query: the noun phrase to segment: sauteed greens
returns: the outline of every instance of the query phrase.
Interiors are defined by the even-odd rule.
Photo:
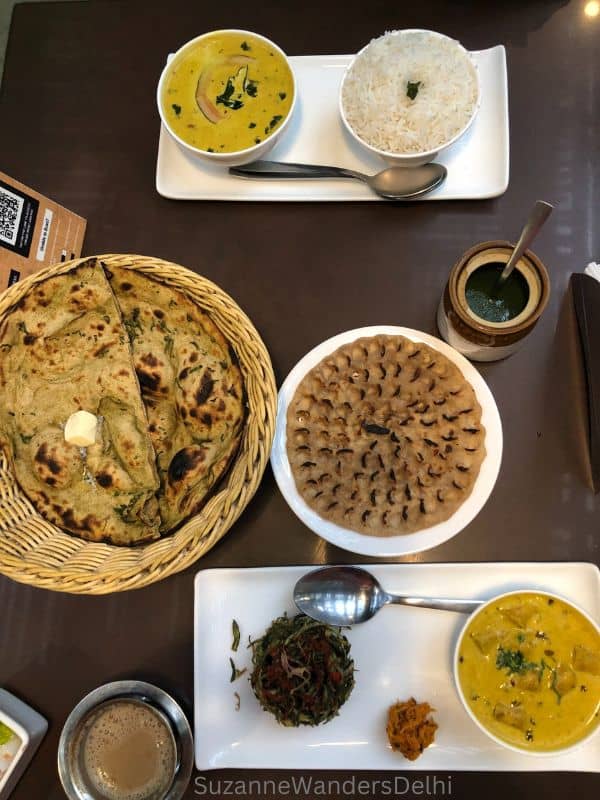
[[[273,714],[279,723],[286,726],[315,725],[327,722],[337,715],[341,706],[346,702],[354,686],[354,663],[350,655],[350,644],[340,630],[313,620],[302,613],[292,618],[282,616],[273,621],[263,637],[251,643],[253,651],[253,671],[251,677],[252,688],[263,709]]]

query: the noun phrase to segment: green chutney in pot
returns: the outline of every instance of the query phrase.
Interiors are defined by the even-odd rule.
[[[485,321],[493,323],[503,323],[517,317],[525,308],[529,299],[529,289],[527,281],[520,271],[515,268],[507,279],[502,285],[498,285],[499,277],[506,264],[498,262],[492,262],[483,265],[472,272],[467,281],[465,289],[466,301],[472,312]]]

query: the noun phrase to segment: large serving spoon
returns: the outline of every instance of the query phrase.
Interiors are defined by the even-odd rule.
[[[394,200],[406,200],[416,198],[423,195],[442,184],[448,174],[446,169],[442,164],[431,163],[417,167],[389,167],[373,175],[368,175],[349,169],[331,166],[276,162],[264,160],[258,160],[245,165],[229,168],[230,174],[243,177],[254,177],[276,179],[299,178],[303,179],[330,178],[348,178],[363,181],[377,194],[383,198]]]
[[[536,237],[544,224],[553,210],[553,206],[547,202],[537,200],[523,229],[520,237],[509,259],[497,280],[493,289],[493,293],[496,293],[509,277],[520,258]]]
[[[472,600],[437,598],[427,598],[410,595],[396,595],[386,592],[372,574],[363,569],[350,566],[334,566],[319,569],[306,574],[296,584],[294,591],[294,600],[298,609],[308,616],[321,622],[335,626],[348,626],[365,622],[372,618],[384,605],[393,604],[466,613],[471,613],[486,601],[480,600]]]

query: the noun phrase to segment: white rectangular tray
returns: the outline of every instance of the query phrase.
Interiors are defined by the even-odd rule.
[[[509,176],[509,135],[506,57],[504,46],[498,46],[472,53],[478,68],[481,84],[481,107],[474,123],[464,137],[435,160],[448,167],[448,177],[443,185],[419,200],[478,199],[500,196],[507,188]],[[352,140],[342,126],[338,110],[338,96],[341,79],[352,57],[347,55],[297,56],[289,58],[298,82],[298,103],[289,130],[267,157],[272,160],[342,166],[374,174],[385,166],[380,159],[364,150]],[[155,187],[161,195],[173,199],[248,201],[335,201],[380,200],[369,188],[357,181],[328,179],[312,180],[266,180],[241,178],[229,175],[226,168],[214,166],[185,153],[161,126]]]
[[[195,759],[198,770],[222,768],[413,770],[577,771],[600,772],[600,735],[570,754],[552,758],[537,758],[508,751],[487,738],[468,717],[459,700],[453,682],[451,662],[455,641],[467,617],[456,613],[393,606],[382,610],[374,619],[347,632],[357,672],[355,688],[336,719],[315,728],[284,728],[259,706],[247,679],[252,659],[247,639],[260,637],[273,619],[285,612],[294,613],[292,590],[299,577],[315,567],[279,567],[252,569],[216,569],[199,572],[195,580],[195,655],[194,678],[195,720]],[[480,564],[404,564],[368,565],[389,592],[487,599],[509,590],[531,588],[552,591],[574,601],[596,619],[600,618],[600,572],[594,565],[582,563],[484,563]],[[413,763],[390,750],[385,731],[386,710],[394,701],[411,697],[427,701],[436,709],[435,718],[439,726],[434,743]],[[242,634],[238,652],[231,653],[232,619],[237,619]],[[249,667],[247,674],[230,684],[230,656],[238,668]],[[240,694],[240,709],[236,712],[234,691]]]

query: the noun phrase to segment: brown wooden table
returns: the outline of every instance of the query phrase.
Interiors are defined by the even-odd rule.
[[[579,352],[567,283],[571,272],[600,257],[599,81],[597,72],[600,19],[584,16],[584,1],[518,3],[355,1],[186,3],[182,0],[93,2],[20,5],[15,8],[0,103],[0,168],[89,218],[85,253],[134,252],[164,257],[208,276],[233,296],[252,318],[269,348],[279,382],[304,353],[325,338],[348,328],[377,323],[401,324],[435,333],[435,309],[451,264],[475,241],[515,237],[534,199],[543,198],[557,205],[553,218],[534,248],[552,274],[553,292],[548,310],[526,345],[509,360],[480,368],[497,400],[504,426],[505,454],[495,493],[475,521],[453,540],[410,561],[579,560],[600,562],[600,499],[590,490]],[[507,47],[511,133],[511,180],[505,196],[489,201],[395,204],[256,204],[167,201],[155,193],[154,176],[159,126],[154,91],[166,54],[196,34],[223,26],[260,30],[292,54],[352,53],[387,28],[428,27],[457,37],[471,50],[502,43]],[[269,469],[255,498],[231,532],[197,566],[146,589],[99,598],[61,595],[0,579],[0,683],[37,707],[50,721],[49,733],[13,796],[17,800],[54,800],[63,796],[56,773],[56,750],[61,727],[72,706],[89,690],[109,680],[135,676],[169,689],[192,715],[193,577],[198,568],[367,561],[326,544],[305,528],[285,505]],[[454,773],[452,783],[453,798],[579,797],[588,799],[600,789],[598,775]],[[224,770],[211,778],[249,777]]]

